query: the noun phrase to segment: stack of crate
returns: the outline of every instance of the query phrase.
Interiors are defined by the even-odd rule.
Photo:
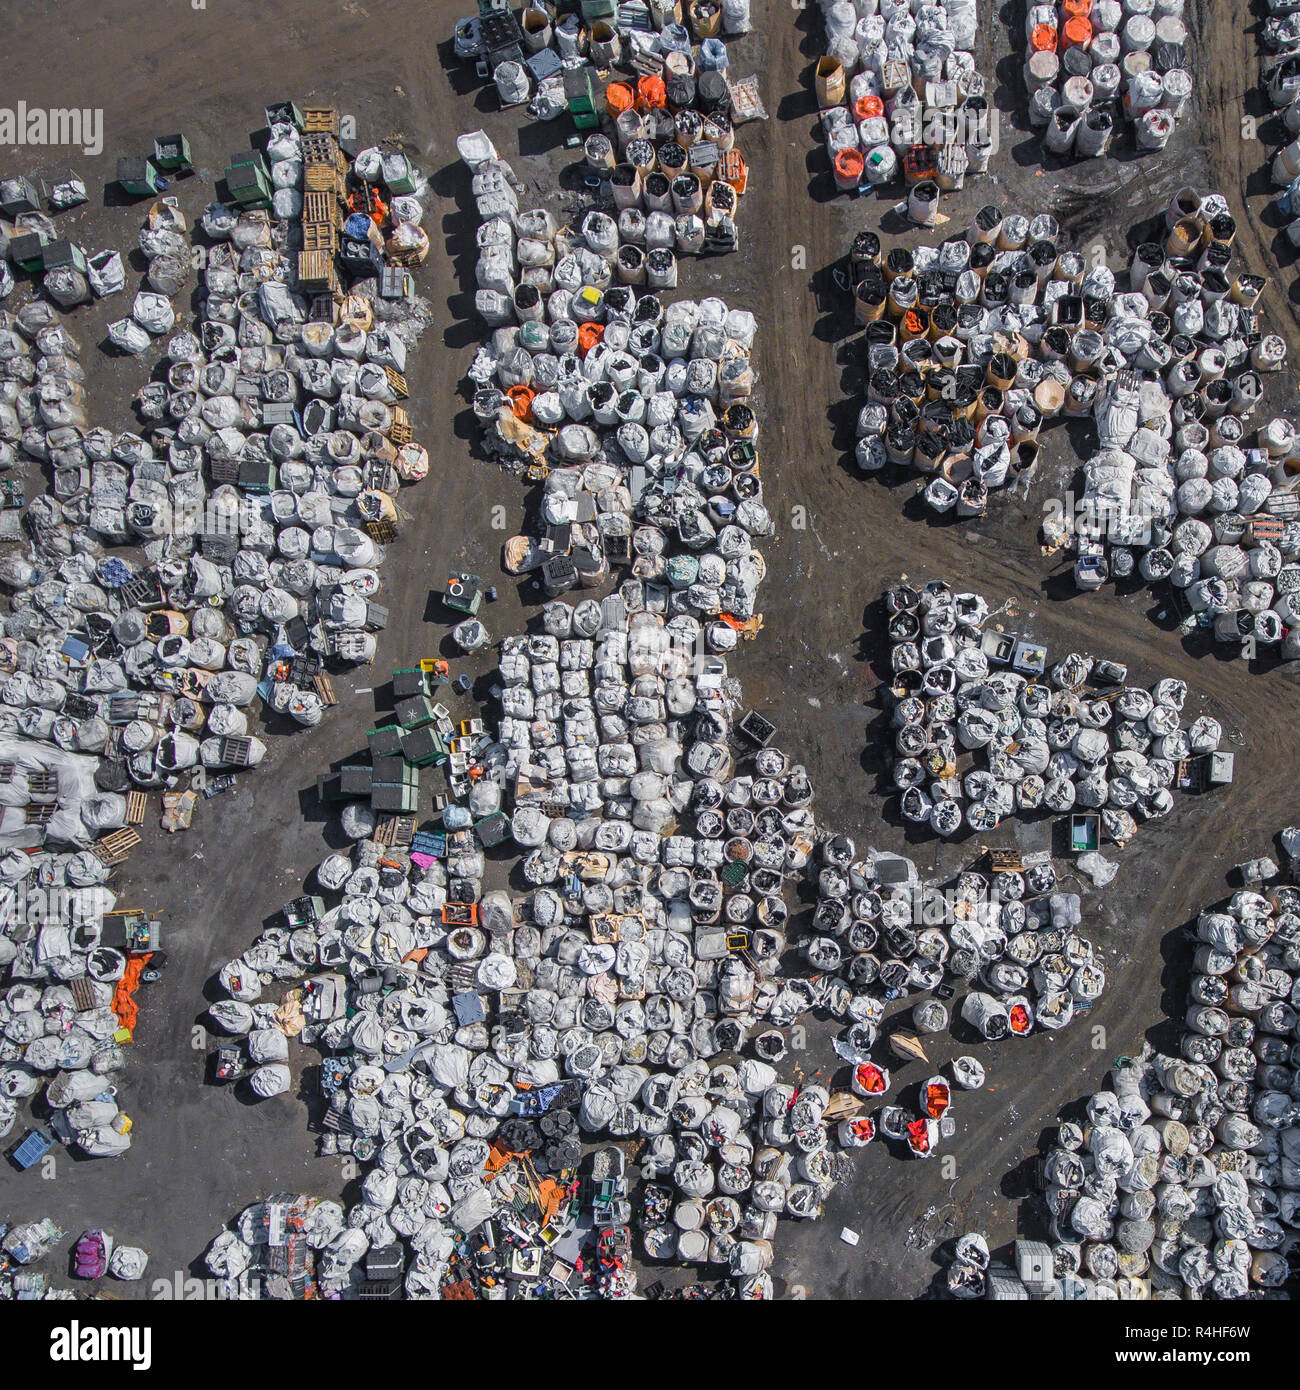
[[[303,244],[298,263],[298,286],[303,293],[336,295],[341,292],[335,261],[343,219],[341,203],[347,163],[338,141],[339,117],[334,108],[307,108],[303,113],[302,153],[304,165]]]
[[[371,807],[375,812],[392,814],[413,813],[418,809],[420,782],[420,770],[400,756],[392,757],[380,757],[373,760],[373,775],[370,793]]]
[[[273,192],[269,169],[263,156],[257,151],[250,150],[237,152],[231,155],[229,164],[225,170],[224,177],[230,195],[243,209],[264,209],[270,206]]]
[[[323,190],[315,190],[304,193],[302,220],[303,226],[303,251],[326,251],[332,256],[337,250],[343,220],[341,206],[336,194]]]

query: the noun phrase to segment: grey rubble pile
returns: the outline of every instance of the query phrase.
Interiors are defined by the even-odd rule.
[[[906,819],[948,837],[965,825],[978,832],[993,830],[1007,818],[1038,812],[1096,811],[1106,836],[1122,846],[1136,833],[1138,822],[1170,813],[1180,761],[1213,753],[1222,739],[1221,724],[1206,714],[1184,724],[1185,682],[1165,678],[1151,687],[1089,688],[1097,662],[1070,652],[1047,669],[1045,649],[1036,649],[1035,674],[1029,676],[1008,666],[1015,643],[983,629],[990,610],[980,594],[955,594],[945,582],[932,580],[919,590],[902,583],[885,596],[895,696],[890,719],[894,741],[893,783],[901,793],[900,810]]]
[[[921,150],[934,164],[931,178],[909,177],[909,204],[918,220],[934,225],[939,192],[962,189],[967,175],[986,172],[993,147],[986,81],[976,68],[973,52],[978,22],[976,0],[945,0],[922,4],[896,0],[819,0],[826,31],[826,56],[818,61],[815,77],[822,128],[837,184],[843,190],[894,183]]]
[[[1184,0],[1097,0],[1083,17],[1066,4],[1030,3],[1025,7],[1024,36],[1028,50],[1023,73],[1030,96],[1029,115],[1032,126],[1043,131],[1045,151],[1053,155],[1104,156],[1120,120],[1133,125],[1138,151],[1158,151],[1166,146],[1194,91],[1193,77],[1188,70],[1188,32],[1183,20]]]
[[[1109,1074],[1110,1088],[1089,1097],[1083,1122],[1062,1122],[1042,1168],[1051,1247],[1017,1242],[1018,1277],[1007,1270],[989,1280],[992,1297],[1056,1296],[1070,1298],[1234,1299],[1279,1289],[1288,1277],[1300,1226],[1300,1147],[1296,970],[1300,969],[1300,891],[1294,885],[1294,858],[1285,877],[1268,858],[1243,867],[1248,886],[1197,918],[1192,934],[1192,975],[1177,1056],[1145,1048],[1139,1057],[1121,1059]],[[1300,846],[1300,832],[1292,827],[1281,834],[1289,854]]]

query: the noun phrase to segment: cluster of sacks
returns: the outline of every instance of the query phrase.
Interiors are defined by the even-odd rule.
[[[210,1011],[221,1029],[248,1036],[265,1094],[288,1086],[274,1005],[260,1002],[263,979],[299,977],[315,967],[348,971],[355,1014],[308,1023],[302,1038],[331,1051],[349,1050],[356,1061],[331,1103],[375,1160],[355,1222],[374,1245],[419,1233],[407,1290],[436,1293],[446,1273],[451,1228],[413,1227],[400,1205],[440,1203],[452,1222],[472,1222],[492,1138],[531,1152],[543,1171],[573,1166],[577,1134],[650,1139],[647,1161],[680,1189],[681,1258],[720,1258],[755,1295],[768,1292],[771,1227],[779,1210],[815,1217],[836,1170],[823,1092],[781,1086],[769,1061],[785,1054],[785,1030],[821,999],[821,982],[781,978],[786,916],[782,882],[806,863],[816,841],[807,778],[774,747],[755,751],[752,768],[737,769],[727,748],[731,703],[710,694],[711,707],[670,715],[661,694],[633,693],[639,643],[603,640],[601,689],[619,695],[601,715],[577,693],[560,737],[552,720],[533,718],[531,728],[553,735],[527,748],[512,740],[511,717],[503,719],[515,837],[528,851],[522,870],[538,887],[523,901],[482,891],[484,856],[471,837],[452,832],[445,862],[359,841],[352,857],[333,854],[317,870],[320,887],[344,896],[315,926],[269,932],[219,974],[231,997]],[[502,649],[503,695],[533,686],[504,683],[531,669],[523,649],[529,641],[550,644],[531,659],[540,685],[559,675],[555,637],[549,634]],[[506,1132],[513,1100],[564,1082],[577,1083],[570,1101],[541,1115],[529,1134]],[[485,1021],[457,1027],[453,1004],[465,992],[490,999]],[[585,682],[591,639],[564,639]],[[739,1201],[754,1182],[764,1185],[747,1217]],[[729,933],[747,938],[749,961],[729,949]],[[656,1228],[646,1247],[656,1257],[668,1236]],[[453,924],[474,903],[474,924]],[[704,1227],[721,1242],[698,1245]],[[758,1055],[732,1066],[743,1048]]]
[[[1222,738],[1221,725],[1207,714],[1183,725],[1186,683],[1169,677],[1150,687],[1126,686],[1105,694],[1088,686],[1097,662],[1072,652],[1034,679],[1011,669],[993,669],[981,634],[989,609],[981,595],[955,593],[943,581],[930,581],[920,591],[904,583],[888,591],[885,599],[895,694],[890,723],[894,733],[893,781],[900,791],[902,816],[947,837],[966,825],[977,831],[992,830],[1009,817],[1041,811],[1061,814],[1076,808],[1100,813],[1102,832],[1120,846],[1135,835],[1138,822],[1169,814],[1180,760],[1214,753]],[[981,763],[960,775],[957,764],[969,755]]]
[[[650,1135],[642,1165],[650,1179],[642,1191],[642,1238],[646,1257],[655,1260],[709,1263],[728,1267],[742,1299],[767,1299],[773,1295],[769,1269],[779,1216],[816,1217],[831,1186],[851,1173],[846,1156],[837,1152],[836,1128],[823,1118],[836,1096],[819,1084],[799,1086],[779,1081],[772,1065],[749,1058],[738,1065],[697,1062],[672,1075],[652,1075],[643,1083],[638,1096],[644,1108],[637,1133]]]
[[[655,297],[611,284],[608,255],[619,247],[616,225],[592,219],[558,258],[535,290],[548,292],[554,334],[526,316],[479,356],[477,409],[499,448],[548,466],[541,509],[546,538],[521,537],[506,548],[510,569],[540,568],[549,593],[605,580],[611,552],[633,575],[605,600],[547,604],[540,633],[505,639],[500,654],[502,777],[485,778],[443,816],[451,840],[446,862],[357,843],[355,863],[332,855],[317,874],[322,887],[345,897],[315,928],[267,936],[220,974],[233,999],[212,1011],[220,1027],[257,1036],[255,1081],[266,1094],[288,1086],[272,1006],[259,1004],[261,976],[346,965],[356,983],[357,1016],[309,1024],[303,1038],[361,1059],[334,1093],[350,1152],[377,1159],[354,1219],[373,1244],[416,1235],[407,1291],[436,1294],[447,1271],[453,1231],[478,1224],[489,1148],[522,1090],[569,1084],[527,1134],[502,1135],[546,1170],[567,1170],[581,1151],[577,1133],[654,1137],[656,1160],[698,1194],[711,1191],[714,1150],[736,1192],[756,1147],[744,1126],[763,1124],[753,1100],[776,1084],[769,1063],[750,1065],[751,1096],[730,1066],[711,1072],[707,1060],[738,1051],[753,1032],[756,1050],[784,1054],[783,1029],[815,1001],[816,988],[787,989],[776,975],[787,913],[781,883],[813,850],[812,787],[776,748],[756,750],[753,769],[738,774],[727,743],[736,697],[725,666],[765,571],[752,539],[771,532],[755,469],[753,411],[716,421],[720,374],[748,394],[753,319],[716,301],[664,310]],[[475,171],[475,195],[496,265],[542,260],[559,235],[546,213],[516,215],[513,175],[471,136],[460,145]],[[772,1195],[745,1226],[725,1203],[712,1216],[721,1244],[698,1250],[701,1223],[682,1213],[683,1258],[718,1254],[754,1292],[767,1292],[768,1229],[785,1202]],[[521,904],[483,890],[484,854],[464,824],[501,808],[503,783],[514,788],[510,825],[535,892]],[[761,1174],[801,1215],[816,1215],[831,1166],[816,1094],[807,1103],[805,1173],[765,1163]],[[487,1022],[457,1026],[447,1005],[466,991],[496,996]],[[728,949],[728,930],[748,935],[757,972]],[[344,812],[345,832],[359,839],[367,827]],[[568,529],[569,551],[556,554],[551,534]],[[459,627],[462,647],[487,641]],[[677,833],[688,812],[696,833]],[[387,1058],[388,1081],[370,1059]]]
[[[1293,246],[1300,246],[1300,140],[1294,137],[1300,136],[1300,53],[1291,53],[1262,73],[1261,80],[1275,113],[1279,114],[1287,135],[1287,141],[1277,152],[1270,167],[1273,184],[1283,189],[1273,202],[1287,222],[1286,235]]]
[[[1026,6],[1025,35],[1028,47],[1024,73],[1030,97],[1030,124],[1043,131],[1046,151],[1059,155],[1103,156],[1120,119],[1133,124],[1139,150],[1164,149],[1193,92],[1193,80],[1186,68],[1188,33],[1182,19],[1185,0],[1063,0],[1059,3],[1031,3]]]
[[[279,1195],[272,1201],[280,1210],[285,1232],[275,1247],[270,1244],[271,1228],[270,1201],[253,1202],[213,1239],[204,1256],[207,1269],[220,1283],[223,1298],[244,1300],[257,1299],[287,1300],[308,1297],[341,1298],[346,1291],[357,1292],[366,1275],[360,1260],[367,1246],[363,1236],[357,1251],[359,1233],[349,1228],[342,1205],[330,1200],[301,1194],[293,1196]]]
[[[939,191],[961,189],[967,174],[986,172],[993,148],[985,78],[977,71],[972,51],[978,22],[976,0],[819,0],[827,34],[827,53],[816,65],[815,80],[822,127],[837,186],[844,190],[892,183],[902,171],[910,184],[923,189],[926,208],[921,220],[933,226]]]
[[[1276,879],[1277,865],[1259,860],[1251,887],[1236,892],[1223,906],[1199,915],[1194,930],[1194,959],[1179,1057],[1150,1052],[1111,1071],[1111,1087],[1088,1100],[1088,1126],[1062,1124],[1044,1170],[1057,1276],[1085,1273],[1098,1282],[1146,1280],[1154,1298],[1242,1298],[1255,1289],[1279,1289],[1286,1279],[1300,1221],[1300,1089],[1295,1062],[1299,1032],[1295,975],[1300,965],[1300,889]],[[1300,833],[1283,832],[1291,848],[1300,847]]]
[[[109,249],[85,257],[85,272],[72,262],[48,270],[41,276],[41,288],[51,301],[65,309],[90,300],[119,292],[125,285],[125,269],[119,252]],[[0,221],[0,300],[8,297],[16,287],[17,281],[10,264],[10,244],[16,237],[37,233],[46,246],[59,240],[59,229],[51,218],[42,211],[19,213],[13,226]],[[73,175],[66,185],[54,185],[50,192],[51,203],[56,208],[73,205],[58,202],[60,187],[79,188],[82,196],[76,201],[85,201],[85,187]],[[21,196],[20,185],[7,196]]]
[[[85,257],[85,271],[72,262],[46,271],[40,280],[43,294],[61,309],[67,310],[85,302],[120,292],[125,287],[125,267],[119,252],[112,248]],[[160,311],[150,302],[174,294],[188,273],[188,261],[183,265],[160,261],[157,278],[151,274],[146,277],[149,288],[138,302],[142,319],[152,321]],[[0,299],[13,289],[14,282],[4,262],[0,258]],[[28,215],[49,225],[40,227],[47,243],[57,239],[54,227],[44,215],[38,213]],[[171,216],[171,200],[162,200],[150,215],[165,221]],[[136,323],[131,330],[132,339],[138,333],[147,344],[149,334]],[[118,325],[111,325],[109,332],[115,342],[123,329]],[[142,233],[141,244],[148,254],[146,234]],[[7,274],[9,289],[4,288]]]
[[[556,600],[544,609],[545,632],[504,639],[500,659],[502,717],[499,738],[508,751],[507,773],[526,776],[534,788],[516,795],[511,827],[516,842],[535,851],[523,868],[535,883],[548,883],[546,845],[573,850],[571,823],[602,815],[621,828],[604,830],[595,847],[604,852],[627,850],[634,832],[655,839],[691,804],[696,813],[706,812],[721,869],[724,837],[751,834],[759,824],[775,833],[784,817],[807,806],[813,794],[805,773],[776,749],[764,748],[755,755],[756,774],[738,775],[728,741],[735,693],[727,688],[726,655],[737,634],[726,622],[700,622],[709,598],[679,586],[668,593],[671,618],[644,608],[646,585],[633,578],[604,601],[586,600],[573,607]]]
[[[1039,461],[1039,436],[1046,422],[1062,413],[1082,413],[1087,402],[1073,403],[1069,391],[1076,367],[1068,360],[1073,331],[1084,323],[1084,303],[1106,289],[1078,252],[1058,249],[1059,223],[1048,213],[1029,218],[988,204],[977,213],[968,232],[936,247],[894,248],[883,255],[879,236],[867,230],[856,236],[848,257],[856,320],[863,324],[867,398],[857,417],[855,457],[862,472],[875,473],[890,465],[930,478],[923,497],[935,513],[971,517],[984,514],[991,491],[1031,478]]]
[[[176,314],[172,299],[184,289],[191,273],[192,261],[188,221],[174,198],[163,198],[153,205],[138,236],[138,247],[147,262],[145,285],[135,294],[130,314],[110,324],[107,331],[109,341],[122,352],[132,355],[144,353],[154,340],[170,332],[176,324]],[[83,281],[81,294],[73,299],[71,294],[78,286],[74,283],[52,297],[65,309],[89,297]],[[46,276],[45,289],[50,292],[50,279],[61,272],[55,271]],[[79,279],[81,274],[70,267],[64,267]],[[97,274],[102,282],[103,271],[98,269]]]
[[[695,74],[712,74],[718,82],[701,84],[701,105],[726,97],[727,46],[720,35],[737,36],[750,30],[750,0],[694,0],[684,7],[680,0],[652,0],[634,13],[612,5],[605,16],[585,22],[577,7],[557,18],[554,6],[537,4],[522,9],[517,26],[509,13],[461,20],[454,31],[454,52],[463,60],[486,58],[503,106],[527,103],[530,118],[549,121],[573,109],[571,84],[580,76],[579,94],[598,94],[602,85],[622,85],[617,77],[608,84],[608,73],[614,68],[654,75],[650,91],[658,91],[660,107],[666,83],[685,81],[693,100]],[[510,28],[517,38],[519,57],[515,57],[505,39]],[[611,116],[619,112],[608,105]]]
[[[622,242],[615,265],[618,282],[662,287],[674,283],[676,271],[671,253],[683,256],[738,248],[737,213],[748,182],[747,167],[736,145],[731,120],[722,107],[701,115],[692,90],[641,111],[634,104],[621,112],[614,123],[613,140],[601,133],[588,137],[583,148],[589,167],[609,180],[608,192],[618,210]]]
[[[924,495],[931,509],[969,517],[983,513],[990,491],[1030,477],[1038,463],[1040,431],[1054,418],[1093,417],[1102,446],[1085,465],[1083,494],[1049,513],[1043,536],[1053,546],[1073,540],[1081,553],[1074,577],[1082,589],[1131,574],[1143,549],[1142,573],[1154,581],[1168,576],[1185,588],[1201,576],[1197,561],[1217,538],[1211,524],[1240,540],[1251,517],[1269,512],[1271,494],[1288,484],[1294,430],[1278,420],[1261,433],[1264,452],[1245,450],[1247,421],[1263,395],[1262,374],[1281,368],[1286,346],[1275,334],[1258,335],[1254,305],[1265,282],[1248,274],[1228,278],[1235,224],[1222,197],[1183,190],[1169,205],[1164,241],[1140,244],[1130,269],[1130,291],[1117,294],[1114,272],[1058,245],[1059,227],[1048,214],[1030,218],[990,205],[979,211],[966,235],[913,253],[896,247],[882,261],[878,237],[865,233],[849,253],[857,318],[866,325],[868,395],[857,424],[859,466],[869,473],[890,464],[933,475]],[[1300,542],[1300,528],[1287,529],[1285,546]],[[1181,516],[1194,523],[1174,535]]]
[[[144,499],[146,514],[133,522],[137,534],[169,537],[173,556],[187,539],[200,550],[188,562],[206,571],[208,594],[224,598],[230,635],[266,632],[273,638],[267,666],[271,706],[305,724],[318,723],[322,709],[306,668],[299,674],[279,664],[300,656],[316,669],[322,660],[369,661],[385,616],[374,607],[385,550],[370,532],[396,519],[396,496],[403,482],[423,478],[429,463],[422,445],[392,439],[401,409],[389,372],[401,373],[407,361],[405,324],[384,321],[388,305],[373,295],[373,281],[338,305],[335,322],[309,320],[307,302],[290,288],[292,256],[285,251],[284,228],[257,211],[240,213],[212,204],[203,219],[215,242],[205,265],[206,293],[198,332],[175,333],[166,344],[167,379],[142,389],[138,404],[166,458],[159,466],[172,476]],[[250,379],[259,387],[255,397],[235,390]],[[202,474],[205,463],[214,486],[209,493]]]
[[[38,459],[53,471],[53,491],[32,500],[11,540],[23,543],[0,558],[0,582],[11,594],[4,623],[9,677],[3,688],[5,732],[102,758],[97,778],[103,791],[121,792],[131,785],[156,786],[174,773],[196,765],[223,766],[223,738],[247,732],[242,707],[254,698],[262,649],[250,639],[237,640],[228,619],[206,601],[223,592],[220,570],[173,538],[146,546],[147,571],[106,548],[149,538],[158,513],[202,497],[197,458],[168,481],[172,468],[137,434],[87,426],[76,343],[47,302],[34,301],[0,323],[0,360],[13,400],[3,406],[1,452],[12,466],[22,458]],[[265,747],[253,739],[241,754],[243,767],[259,762]]]
[[[1261,332],[1255,305],[1265,282],[1259,277],[1229,272],[1236,226],[1223,197],[1182,190],[1166,210],[1163,241],[1142,242],[1133,255],[1127,293],[1115,293],[1115,275],[1105,266],[1087,272],[1077,294],[1062,284],[1038,340],[1048,373],[1065,382],[1065,414],[1091,415],[1098,432],[1098,449],[1083,465],[1083,492],[1067,515],[1050,515],[1042,530],[1049,545],[1072,544],[1078,553],[1073,575],[1079,588],[1092,589],[1136,571],[1151,584],[1168,580],[1223,641],[1279,644],[1292,617],[1288,601],[1300,577],[1292,562],[1300,551],[1300,525],[1288,520],[1296,471],[1296,430],[1281,418],[1259,427],[1256,447],[1248,448],[1249,420],[1264,395],[1263,375],[1281,369],[1287,352],[1280,336]]]
[[[148,1262],[148,1252],[138,1247],[120,1245],[110,1233],[102,1228],[91,1228],[82,1233],[72,1250],[72,1276],[81,1279],[95,1279],[107,1275],[128,1282],[141,1279]]]
[[[1073,1299],[1235,1299],[1279,1290],[1287,1280],[1300,1224],[1300,1132],[1296,1052],[1300,1030],[1294,974],[1300,966],[1300,889],[1279,878],[1276,863],[1263,858],[1241,867],[1246,886],[1222,905],[1199,916],[1194,928],[1192,972],[1178,1056],[1165,1055],[1146,1046],[1137,1058],[1123,1058],[1110,1070],[1110,1087],[1089,1097],[1083,1122],[1061,1122],[1041,1172],[1051,1241],[1041,1260],[1017,1246],[1018,1275],[1031,1296]],[[981,1236],[963,1237],[947,1277],[956,1297],[975,1297],[986,1288],[988,1249]],[[1289,828],[1280,836],[1294,868],[1300,830]]]
[[[724,407],[749,395],[745,380],[722,379],[728,358],[712,352],[686,381],[684,360],[691,356],[692,323],[670,321],[656,291],[677,286],[677,254],[699,251],[708,225],[690,206],[697,200],[668,198],[644,212],[636,190],[615,217],[592,208],[577,227],[559,227],[549,210],[518,208],[518,177],[480,133],[457,142],[473,174],[472,185],[479,217],[475,309],[490,328],[517,330],[520,345],[531,355],[552,360],[537,364],[541,373],[503,381],[502,386],[532,389],[517,404],[520,419],[533,421],[527,408],[533,395],[603,386],[593,400],[569,403],[540,422],[552,426],[564,418],[585,419],[598,405],[613,421],[622,394],[700,398]],[[602,366],[613,353],[630,360],[631,376],[610,378]],[[645,421],[645,405],[626,418],[632,422]],[[675,358],[684,359],[680,370],[668,373]],[[585,377],[582,370],[594,351],[596,355]]]
[[[556,229],[549,212],[521,213],[518,230],[483,207],[481,281],[506,270],[527,243],[560,258],[544,274],[562,286],[545,297],[549,323],[517,313],[523,291],[532,289],[541,314],[541,287],[524,282],[511,302],[501,290],[480,291],[478,307],[491,324],[498,318],[484,296],[496,296],[509,325],[498,327],[471,367],[475,411],[493,449],[513,468],[535,467],[546,472],[540,522],[547,528],[568,528],[569,549],[557,550],[551,537],[518,537],[506,546],[506,567],[512,574],[537,570],[549,595],[605,582],[611,563],[630,567],[635,580],[675,590],[670,613],[726,614],[747,622],[765,567],[751,540],[771,532],[758,470],[758,420],[752,405],[754,318],[716,298],[663,304],[658,295],[611,283],[610,260],[621,248],[617,223],[600,212],[587,212],[579,233]],[[735,634],[716,622],[709,633],[717,651],[734,646]]]
[[[102,915],[113,908],[117,896],[104,885],[110,869],[90,852],[26,854],[14,851],[0,859],[0,915],[5,925],[0,940],[0,962],[7,984],[0,998],[0,1140],[14,1129],[21,1103],[42,1096],[50,1109],[50,1124],[58,1138],[92,1157],[117,1155],[131,1146],[129,1127],[119,1109],[113,1077],[124,1065],[124,1049],[113,1039],[121,1023],[113,1008],[116,986],[128,964],[122,952],[100,944]]]
[[[1079,934],[1083,914],[1079,895],[1062,891],[1050,862],[988,874],[968,869],[944,893],[920,884],[912,861],[874,850],[857,860],[852,839],[835,835],[822,842],[812,931],[800,948],[812,968],[825,978],[822,1003],[832,1016],[846,1021],[834,1050],[855,1068],[854,1090],[864,1097],[882,1099],[890,1086],[889,1071],[872,1063],[871,1050],[879,1039],[887,1005],[894,1000],[935,989],[947,981],[968,991],[961,1002],[961,1015],[989,1041],[1028,1036],[1036,1028],[1053,1032],[1069,1024],[1077,1011],[1089,1009],[1105,989],[1105,971],[1091,941]],[[910,1022],[919,1035],[938,1033],[949,1025],[948,1007],[934,997],[921,1000],[910,1010]],[[966,1090],[982,1084],[983,1072],[976,1058],[959,1058],[955,1079]]]
[[[427,451],[411,439],[391,374],[401,374],[419,327],[405,302],[382,300],[372,271],[325,320],[315,316],[314,296],[295,291],[304,163],[301,135],[290,125],[276,124],[266,149],[274,191],[271,213],[213,202],[204,212],[204,293],[196,332],[176,332],[165,344],[166,380],[149,383],[136,397],[142,418],[153,427],[131,479],[124,531],[141,540],[168,538],[164,554],[182,564],[189,541],[197,601],[220,597],[230,618],[209,620],[224,631],[200,634],[224,642],[260,631],[272,637],[264,668],[271,707],[307,726],[320,722],[323,706],[310,677],[323,659],[370,661],[386,615],[374,605],[384,549],[371,533],[396,523],[396,493],[428,472]],[[153,273],[161,261],[189,257],[184,220],[175,213],[171,227],[147,227],[140,237]],[[391,195],[386,209],[396,238],[420,236],[424,208],[419,195]],[[359,153],[356,168],[381,189],[389,164],[374,149]],[[421,192],[425,181],[397,154],[397,174]]]
[[[7,1258],[6,1267],[0,1274],[0,1301],[32,1300],[71,1301],[81,1296],[71,1290],[51,1286],[45,1273],[27,1268],[42,1260],[66,1235],[49,1217],[38,1221],[15,1224],[6,1231],[0,1249]],[[133,1282],[143,1278],[150,1254],[142,1248],[120,1244],[102,1228],[83,1232],[72,1252],[71,1271],[74,1278],[98,1278],[102,1273],[122,1282]]]

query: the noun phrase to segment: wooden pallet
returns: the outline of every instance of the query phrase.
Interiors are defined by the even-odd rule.
[[[385,373],[389,383],[398,397],[404,399],[410,396],[405,376],[391,367],[385,367]]]
[[[318,674],[313,677],[313,687],[325,706],[335,706],[339,703],[333,685],[331,677],[323,674]]]
[[[324,251],[334,253],[338,247],[338,230],[332,223],[324,222],[303,222],[303,249],[309,251]]]
[[[218,746],[218,757],[220,762],[234,768],[243,768],[251,765],[252,740],[246,736],[221,736]]]
[[[342,189],[342,177],[332,163],[310,163],[304,165],[304,189],[309,192],[325,192],[337,198]]]
[[[228,459],[209,459],[209,470],[212,481],[218,485],[234,484],[238,481],[239,465],[238,460]]]
[[[147,797],[144,792],[136,790],[129,793],[127,797],[127,804],[126,821],[128,825],[138,826],[143,824],[147,813]]]
[[[305,131],[301,143],[302,157],[306,163],[334,163],[338,150],[337,141],[330,131]]]
[[[373,521],[366,521],[365,526],[367,534],[375,541],[381,543],[389,543],[395,541],[398,535],[396,524],[391,518],[379,518]]]
[[[122,863],[129,857],[131,851],[142,842],[142,837],[134,828],[124,827],[105,836],[91,846],[91,851],[103,863],[110,866]]]
[[[1282,539],[1285,527],[1285,521],[1280,517],[1252,517],[1249,523],[1249,529],[1252,540],[1267,541],[1275,544]]]
[[[389,433],[390,440],[396,445],[400,446],[411,442],[413,438],[413,431],[410,424],[409,417],[405,409],[396,405],[393,409],[393,418]]]
[[[337,139],[341,128],[339,112],[333,108],[304,107],[302,110],[303,124],[302,128],[304,133],[323,133],[331,135]]]
[[[999,849],[989,848],[988,853],[991,869],[995,872],[1017,872],[1023,870],[1023,861],[1019,852],[1013,849]]]
[[[403,847],[408,846],[413,842],[416,828],[416,817],[410,813],[385,817],[378,821],[373,838],[376,843],[387,848]]]
[[[28,791],[33,796],[52,796],[57,797],[59,785],[57,772],[43,769],[28,772]]]
[[[339,284],[333,258],[329,252],[321,250],[308,250],[300,253],[298,260],[298,286],[305,292],[331,292],[337,289]]]
[[[340,206],[336,197],[325,191],[313,190],[304,193],[302,219],[304,223],[325,223],[339,226],[342,220]]]
[[[68,986],[72,995],[74,1003],[79,1011],[87,1011],[95,1008],[95,994],[92,981],[86,976],[80,976],[69,981]]]

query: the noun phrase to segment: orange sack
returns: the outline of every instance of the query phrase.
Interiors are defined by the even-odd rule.
[[[663,109],[667,104],[666,84],[661,77],[650,74],[639,78],[637,84],[637,104],[642,110]]]
[[[526,385],[516,385],[507,389],[505,394],[510,402],[512,411],[517,418],[527,423],[532,421],[532,403],[535,396],[534,390]]]
[[[134,1032],[139,1017],[139,1007],[134,997],[143,971],[151,957],[151,953],[129,956],[124,974],[116,983],[111,1008],[122,1026]]]
[[[624,111],[631,107],[634,99],[632,90],[626,83],[614,82],[608,85],[605,91],[606,112],[615,119]]]
[[[1091,42],[1093,35],[1093,28],[1088,17],[1076,15],[1066,21],[1062,33],[1062,48],[1066,49],[1076,46],[1086,48]]]

